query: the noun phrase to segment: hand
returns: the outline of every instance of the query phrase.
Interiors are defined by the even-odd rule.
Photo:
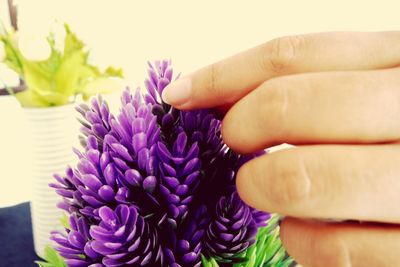
[[[222,124],[222,136],[227,145],[240,153],[248,153],[286,142],[296,147],[261,156],[245,164],[237,173],[237,188],[242,199],[255,208],[289,216],[281,223],[281,238],[289,253],[301,264],[308,267],[375,266],[400,266],[400,142],[400,36],[399,32],[361,33],[337,32],[279,38],[199,70],[178,80],[167,87],[163,95],[164,100],[180,109],[215,108],[227,111]],[[325,219],[352,220],[345,222],[329,222]]]

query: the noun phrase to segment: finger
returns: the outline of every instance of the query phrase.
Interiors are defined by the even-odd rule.
[[[400,226],[396,225],[346,223],[334,224],[324,223],[313,221],[307,221],[291,218],[287,218],[282,221],[280,235],[283,243],[286,249],[291,256],[295,258],[298,263],[308,267],[357,267],[374,266],[385,267],[400,266],[400,259],[397,254],[400,249]]]
[[[400,202],[400,145],[343,146],[337,145],[317,145],[291,148],[264,155],[249,161],[240,168],[237,175],[237,189],[242,199],[251,206],[258,209],[290,216],[301,217],[330,219],[348,219],[400,223],[400,210],[398,206]]]
[[[222,132],[225,142],[233,149],[243,153],[247,153],[285,142],[293,144],[320,143],[365,143],[392,142],[400,139],[400,68],[382,70],[349,72],[330,72],[301,74],[282,77],[268,81],[242,99],[233,106],[225,116],[222,126]]]
[[[344,32],[333,32],[331,33],[322,33],[285,37],[276,39],[206,67],[178,80],[167,87],[163,93],[163,100],[181,109],[188,109],[214,107],[235,102],[266,80],[273,77],[296,73],[339,70],[359,70],[396,67],[400,62],[400,32],[384,32],[366,33]]]

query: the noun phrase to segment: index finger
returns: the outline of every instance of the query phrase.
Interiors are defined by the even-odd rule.
[[[284,37],[276,39],[203,68],[177,80],[166,87],[163,93],[163,100],[168,103],[180,109],[208,108],[222,106],[230,106],[265,81],[274,77],[298,73],[342,70],[364,70],[397,67],[400,62],[400,32],[394,31],[392,32],[372,32],[368,33],[350,32],[341,32],[321,33]]]

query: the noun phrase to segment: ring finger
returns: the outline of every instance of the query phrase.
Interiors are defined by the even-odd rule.
[[[400,210],[397,205],[400,201],[400,145],[396,144],[386,145],[320,145],[296,147],[279,151],[261,156],[248,162],[241,167],[237,175],[237,189],[242,199],[250,205],[258,209],[296,217],[336,219],[347,219],[396,223],[400,223]]]

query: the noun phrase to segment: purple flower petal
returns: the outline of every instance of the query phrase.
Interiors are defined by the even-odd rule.
[[[149,193],[153,193],[157,184],[157,178],[154,176],[149,176],[145,178],[143,182],[143,187],[145,191]]]

